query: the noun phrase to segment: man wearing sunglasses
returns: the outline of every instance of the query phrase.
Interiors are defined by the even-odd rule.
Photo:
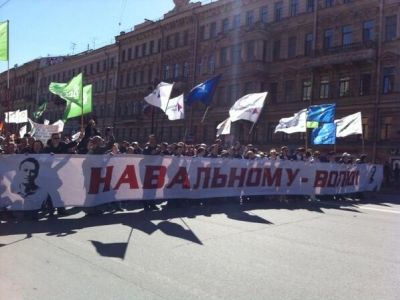
[[[82,137],[82,134],[76,141],[67,143],[62,141],[61,142],[61,137],[60,133],[53,133],[50,141],[44,150],[44,153],[61,154],[66,154],[70,153],[69,150],[70,149],[77,146],[80,141]]]

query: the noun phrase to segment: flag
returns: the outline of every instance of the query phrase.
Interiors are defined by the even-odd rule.
[[[82,73],[80,73],[69,81],[68,83],[59,83],[51,82],[49,86],[49,91],[52,93],[57,95],[63,99],[67,101],[72,102],[76,104],[80,107],[82,104],[82,93],[83,77]]]
[[[8,123],[15,123],[19,124],[20,123],[24,123],[28,122],[28,114],[27,110],[23,110],[23,111],[18,110],[16,111],[5,112],[5,122]]]
[[[4,124],[1,120],[0,122],[0,132],[2,132],[4,128]]]
[[[58,130],[59,132],[63,132],[65,122],[63,120],[59,120],[55,122],[51,125],[56,126],[58,126],[59,129]]]
[[[79,132],[75,133],[75,134],[71,136],[71,141],[75,142],[73,141],[75,141],[80,137],[81,133],[82,132]]]
[[[334,123],[326,123],[321,126],[322,127],[316,128],[312,131],[312,140],[314,145],[325,144],[325,145],[334,144],[336,143],[336,124]]]
[[[231,122],[234,122],[238,120],[246,120],[250,121],[254,123],[256,122],[260,114],[264,104],[267,95],[267,91],[262,93],[255,93],[246,95],[241,98],[237,100],[231,108],[229,112]]]
[[[216,135],[217,137],[221,135],[226,135],[230,134],[231,130],[231,123],[232,123],[230,118],[228,116],[228,118],[216,126],[217,131]]]
[[[177,120],[184,119],[184,95],[182,94],[177,97],[170,99],[166,108],[165,112],[168,117],[169,120]]]
[[[19,130],[19,135],[20,137],[24,137],[24,136],[27,132],[27,125],[22,126]]]
[[[308,110],[307,122],[308,121],[320,122],[325,123],[333,123],[334,121],[335,114],[336,104],[325,104],[321,105],[318,105],[310,106]]]
[[[283,118],[279,120],[279,124],[277,125],[275,129],[275,133],[279,132],[283,132],[289,134],[300,132],[306,132],[306,127],[307,109],[303,109],[296,113],[295,113],[293,117]]]
[[[161,108],[164,112],[167,108],[167,104],[171,94],[173,87],[174,84],[164,83],[166,82],[160,82],[154,90],[154,91],[144,98],[146,102],[152,105]]]
[[[34,119],[36,120],[41,117],[44,112],[47,108],[47,101],[46,101],[42,103],[33,114]]]
[[[306,126],[308,128],[318,128],[319,126],[319,122],[311,121],[307,121]]]
[[[0,22],[0,61],[8,61],[9,59],[9,21],[4,21],[6,22]]]
[[[66,110],[65,110],[63,118],[64,121],[71,118],[79,116],[81,116],[83,111],[83,114],[90,113],[92,110],[92,84],[90,84],[83,87],[83,102],[82,106],[78,105],[73,102],[67,102]]]
[[[187,104],[190,105],[195,102],[199,101],[206,105],[207,106],[211,103],[216,87],[218,84],[222,75],[218,75],[196,86],[191,90],[187,96],[186,101]]]
[[[350,135],[363,134],[362,119],[361,111],[356,113],[351,115],[349,115],[341,119],[335,120],[336,128],[336,137],[345,137]]]

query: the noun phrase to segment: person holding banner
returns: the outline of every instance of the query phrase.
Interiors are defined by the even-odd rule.
[[[50,144],[44,148],[44,153],[61,154],[68,154],[70,149],[77,146],[80,141],[82,137],[82,134],[76,141],[67,143],[65,142],[61,142],[61,137],[60,133],[53,133],[51,136]]]

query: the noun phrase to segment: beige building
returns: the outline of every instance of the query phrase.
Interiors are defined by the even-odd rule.
[[[202,5],[182,0],[175,1],[175,8],[158,20],[146,20],[129,32],[120,32],[114,45],[64,58],[62,62],[41,69],[39,95],[36,100],[51,97],[46,90],[50,81],[66,80],[80,71],[85,72],[85,83],[97,83],[97,91],[94,95],[95,110],[92,115],[101,126],[113,124],[118,139],[144,142],[151,132],[156,133],[160,140],[177,141],[185,138],[195,142],[211,142],[215,139],[216,125],[227,117],[229,108],[239,97],[251,92],[268,91],[269,95],[263,111],[251,135],[249,131],[252,124],[245,121],[234,122],[232,139],[259,145],[263,149],[288,145],[293,148],[306,144],[305,134],[274,134],[274,129],[279,119],[314,104],[337,103],[337,119],[361,110],[363,117],[365,151],[379,160],[394,158],[400,153],[400,119],[395,117],[400,114],[400,2],[396,0],[221,0]],[[188,93],[193,86],[218,74],[223,75],[204,122],[200,123],[206,108],[200,102],[186,108],[186,120],[169,122],[161,111],[156,111],[147,118],[143,113],[143,99],[160,81],[175,82],[174,96],[181,92]],[[348,151],[359,154],[363,151],[361,136],[337,139],[337,152]],[[53,121],[61,114],[63,105],[57,105],[58,100],[54,99],[49,118]],[[334,149],[330,146],[311,146],[324,151]],[[4,72],[0,84],[4,85]]]

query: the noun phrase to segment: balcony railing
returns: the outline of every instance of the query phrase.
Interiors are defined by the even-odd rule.
[[[376,47],[376,42],[372,41],[365,41],[367,42],[351,43],[353,44],[344,45],[333,47],[321,49],[317,49],[314,54],[314,56],[330,55],[335,54],[347,52],[351,52],[360,50],[369,49],[375,49]]]

